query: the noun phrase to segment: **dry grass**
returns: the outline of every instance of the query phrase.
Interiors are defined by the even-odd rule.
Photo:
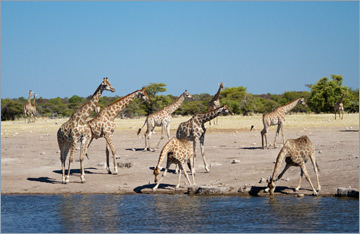
[[[359,114],[345,114],[343,120],[335,120],[333,114],[294,114],[286,116],[285,129],[296,129],[325,128],[330,126],[333,127],[343,127],[357,129],[359,128]],[[206,123],[207,131],[237,131],[241,130],[246,131],[250,130],[251,125],[254,125],[255,131],[259,131],[263,128],[262,119],[262,115],[246,116],[234,115],[236,116],[222,116],[218,117],[219,124],[210,126]],[[10,134],[16,134],[16,133],[32,131],[45,133],[56,132],[62,123],[66,122],[68,118],[63,119],[47,120],[40,119],[34,124],[25,124],[23,120],[1,122],[1,132],[2,136]],[[115,121],[117,126],[117,130],[126,131],[133,131],[135,135],[139,127],[142,127],[146,118],[144,117],[137,119],[123,119],[117,118]],[[186,121],[192,117],[190,116],[181,116],[172,118],[171,130],[172,134],[177,128],[180,123]],[[157,133],[161,131],[161,128],[156,128]],[[146,130],[146,126],[142,130],[143,134]]]

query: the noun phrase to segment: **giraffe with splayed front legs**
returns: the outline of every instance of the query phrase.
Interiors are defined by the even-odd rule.
[[[220,107],[220,95],[221,91],[224,87],[224,84],[222,82],[219,84],[219,88],[217,92],[214,96],[208,103],[207,109],[209,111],[207,112],[212,111]],[[215,117],[214,121],[214,125],[218,123],[217,119]],[[211,121],[209,121],[210,126],[211,125]]]
[[[29,90],[29,95],[27,101],[24,105],[25,122],[26,123],[28,118],[29,118],[28,123],[30,123],[32,118],[33,118],[33,107],[31,103],[32,90]]]
[[[159,159],[157,165],[154,170],[153,174],[155,175],[155,181],[156,185],[154,186],[153,191],[156,191],[159,185],[162,180],[166,175],[169,168],[172,163],[176,164],[180,169],[178,177],[178,182],[175,188],[180,188],[181,171],[183,171],[185,176],[190,186],[191,184],[189,177],[185,169],[185,163],[187,163],[192,173],[193,184],[195,184],[194,174],[193,169],[193,165],[191,165],[191,160],[190,160],[193,156],[193,151],[192,142],[187,140],[180,140],[174,137],[167,142],[164,146],[160,154]],[[167,158],[166,168],[161,178],[158,181],[158,176],[160,172],[160,166],[162,162],[165,157]]]
[[[113,174],[112,173],[110,169],[109,156],[109,149],[111,150],[113,157],[114,170],[114,174],[117,174],[116,154],[116,150],[113,144],[112,135],[115,130],[116,126],[114,121],[116,116],[128,105],[137,98],[140,98],[150,104],[149,98],[144,88],[142,88],[112,103],[102,109],[96,117],[88,121],[87,125],[91,131],[91,136],[85,144],[84,149],[85,151],[89,146],[94,138],[95,139],[104,137],[106,141],[106,168],[109,174]],[[81,153],[81,158],[84,158],[86,151]]]
[[[203,160],[206,172],[210,171],[205,158],[204,144],[206,128],[205,127],[205,123],[210,121],[218,116],[222,113],[233,114],[231,110],[225,105],[214,110],[204,113],[199,113],[195,115],[187,121],[180,124],[177,130],[176,137],[179,139],[185,139],[193,142],[193,152],[194,150],[193,165],[194,166],[193,170],[195,174],[195,162],[194,162],[196,155],[196,145],[199,140],[200,144],[201,153]]]
[[[262,144],[262,148],[265,149],[263,148],[268,148],[267,135],[267,131],[270,126],[277,125],[277,129],[274,142],[274,148],[276,148],[276,139],[280,131],[281,131],[283,141],[283,145],[285,143],[285,139],[283,131],[283,125],[285,121],[285,114],[294,108],[296,105],[301,104],[305,106],[307,106],[304,100],[304,98],[299,98],[283,106],[276,108],[273,112],[269,113],[263,115],[263,123],[264,127],[262,131],[261,130]],[[265,140],[265,147],[264,146],[264,138]]]
[[[147,129],[145,133],[145,146],[144,151],[148,150],[152,151],[150,144],[150,139],[155,127],[158,126],[162,126],[161,138],[160,139],[156,147],[157,148],[158,148],[161,141],[164,137],[163,135],[165,131],[166,131],[168,139],[170,138],[170,126],[172,119],[172,113],[176,111],[181,105],[185,99],[192,99],[192,96],[185,89],[185,92],[181,94],[175,102],[169,105],[164,107],[158,111],[149,115],[146,119],[143,126],[139,129],[137,135],[139,135],[143,127],[147,124]]]
[[[71,116],[69,120],[62,124],[57,133],[57,139],[60,151],[60,157],[62,168],[62,183],[69,183],[70,170],[70,166],[73,161],[73,157],[77,142],[81,141],[81,147],[82,149],[86,140],[86,136],[90,135],[90,131],[86,128],[87,124],[87,119],[91,113],[95,108],[104,90],[115,92],[115,89],[111,85],[107,78],[104,78],[103,80],[89,100],[74,112]],[[70,149],[69,163],[68,168],[68,173],[65,178],[65,164],[67,156]],[[85,183],[85,178],[81,175],[81,182]],[[82,160],[80,158],[80,164],[82,164]]]
[[[342,114],[341,119],[343,119],[344,111],[343,102],[343,98],[344,98],[346,94],[345,91],[344,91],[340,99],[335,103],[334,107],[335,115],[335,120],[336,118],[336,114],[338,113],[340,119],[340,114]]]
[[[274,170],[272,175],[268,181],[268,187],[265,191],[269,191],[271,196],[275,195],[274,194],[275,188],[275,182],[281,179],[285,172],[292,166],[296,166],[301,168],[300,176],[298,185],[295,189],[297,192],[300,188],[303,175],[304,174],[311,187],[313,191],[313,195],[317,195],[321,188],[318,175],[318,171],[319,169],[315,159],[314,148],[309,138],[305,135],[295,139],[291,139],[287,140],[278,155],[275,165]],[[316,191],[308,174],[305,164],[309,160],[309,157],[313,165],[317,180],[318,189]],[[281,165],[284,160],[286,165],[282,172],[279,175]]]

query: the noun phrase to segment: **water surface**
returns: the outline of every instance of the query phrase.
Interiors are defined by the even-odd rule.
[[[209,197],[180,195],[162,195],[157,195],[3,195],[1,199],[1,231],[8,233],[14,232],[21,233],[35,233],[44,232],[48,233],[75,232],[99,232],[103,233],[118,232],[239,232],[359,232],[359,201],[355,199],[345,199],[326,197],[305,197],[301,198],[280,196],[273,199],[259,197],[213,196]]]

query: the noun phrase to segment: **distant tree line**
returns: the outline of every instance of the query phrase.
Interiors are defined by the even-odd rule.
[[[282,94],[272,94],[254,95],[247,92],[245,87],[241,86],[237,87],[229,87],[222,90],[220,100],[222,104],[227,104],[235,114],[249,115],[259,113],[267,113],[298,98],[303,97],[308,105],[307,107],[300,105],[293,109],[293,112],[318,113],[332,113],[334,104],[339,100],[342,95],[343,91],[347,94],[343,101],[345,112],[359,112],[359,89],[354,90],[343,85],[343,79],[341,75],[331,75],[331,79],[323,77],[315,84],[304,85],[312,91],[289,91]],[[150,83],[146,89],[152,104],[148,104],[138,99],[134,101],[124,110],[119,114],[121,118],[134,118],[148,115],[175,101],[178,96],[168,95],[159,95],[159,93],[166,91],[166,84],[162,83]],[[40,97],[36,101],[38,116],[53,118],[64,117],[68,117],[85,102],[90,98],[90,96],[85,98],[74,95],[69,98],[58,98],[45,99]],[[24,112],[23,107],[27,100],[22,97],[15,99],[1,99],[1,120],[13,120],[24,117]],[[182,105],[174,114],[179,115],[192,115],[196,113],[207,111],[207,104],[214,94],[192,94],[195,100],[185,101]],[[122,97],[108,97],[104,96],[100,98],[98,105],[102,108]],[[95,116],[95,111],[91,116]]]

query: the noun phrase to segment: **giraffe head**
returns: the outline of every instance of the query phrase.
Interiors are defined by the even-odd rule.
[[[140,98],[149,104],[150,104],[150,100],[147,93],[146,94],[145,88],[144,86],[138,94],[137,97]]]
[[[32,90],[29,90],[29,96],[33,95],[32,94]]]
[[[161,168],[157,167],[155,168],[154,169],[153,173],[155,176],[155,180],[154,180],[156,184],[158,181],[158,176],[160,173],[160,169]]]
[[[36,98],[37,94],[33,93],[35,94],[33,94],[34,98]]]
[[[276,187],[274,180],[270,177],[267,181],[268,185],[268,189],[270,194],[270,196],[274,196],[274,192]]]
[[[299,99],[298,103],[301,104],[303,104],[306,108],[307,104],[305,102],[304,98],[303,97]]]
[[[223,108],[222,112],[228,114],[234,115],[234,114],[226,104],[221,108]]]
[[[224,87],[224,83],[222,81],[220,84],[219,82],[220,89],[223,89]]]
[[[110,82],[109,82],[107,77],[106,76],[103,80],[103,82],[101,84],[101,89],[103,90],[112,91],[110,92],[115,92],[115,89],[111,86]]]
[[[181,95],[183,95],[185,99],[189,99],[193,100],[193,96],[189,93],[188,92],[186,89],[185,92]]]

